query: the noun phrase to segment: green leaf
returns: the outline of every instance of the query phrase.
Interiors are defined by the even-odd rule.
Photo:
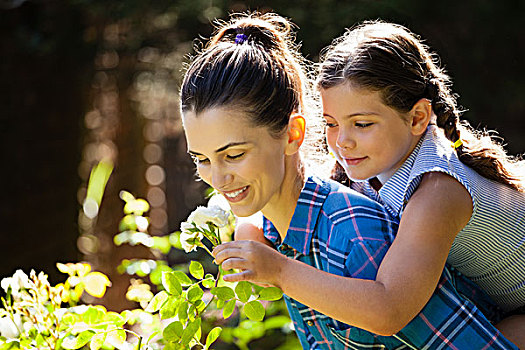
[[[75,337],[76,336],[70,336],[64,339],[62,343],[62,347],[66,349],[78,349],[82,347],[89,342],[92,337],[93,337],[95,333],[91,330],[87,330],[80,333]]]
[[[269,287],[262,289],[259,295],[258,299],[261,300],[273,301],[281,299],[283,294],[282,290],[276,287]]]
[[[163,336],[166,341],[178,341],[181,339],[183,332],[183,324],[179,321],[175,321],[166,326],[166,327],[163,331]]]
[[[155,295],[149,303],[145,310],[146,311],[152,313],[157,312],[167,300],[169,295],[168,295],[166,291],[161,291]]]
[[[206,303],[202,300],[197,300],[194,304],[195,307],[200,314],[205,309],[206,305]]]
[[[161,319],[166,319],[174,317],[177,313],[179,307],[181,303],[181,298],[177,297],[170,296],[163,305],[160,310],[160,315]]]
[[[107,312],[104,319],[107,321],[111,322],[113,324],[118,327],[122,327],[126,322],[126,319],[118,313],[110,311],[111,312]]]
[[[225,301],[220,299],[217,299],[216,304],[217,308],[219,309],[224,307]]]
[[[192,280],[183,272],[181,271],[175,271],[173,272],[183,287],[184,286],[188,286],[193,284]]]
[[[104,311],[103,311],[98,308],[93,306],[89,306],[87,310],[82,314],[82,320],[86,323],[92,325],[102,322],[104,318]]]
[[[262,304],[258,301],[254,300],[245,304],[244,309],[244,311],[246,315],[250,320],[256,321],[260,321],[264,320],[265,310]]]
[[[43,344],[44,346],[45,340],[45,339],[41,333],[38,333],[36,336],[35,340],[36,344],[38,347],[42,347]]]
[[[204,275],[204,270],[202,264],[196,261],[191,261],[189,269],[190,274],[197,279],[202,279]]]
[[[169,342],[171,343],[167,343],[163,348],[163,350],[186,350],[190,348],[186,346],[178,343]]]
[[[106,338],[106,334],[105,332],[101,332],[94,335],[91,339],[90,346],[90,350],[98,350],[102,347],[104,343]]]
[[[250,283],[246,281],[240,281],[235,288],[235,291],[237,295],[237,298],[244,303],[246,303],[249,299],[252,294],[252,290],[251,283]]]
[[[210,289],[214,287],[215,283],[215,279],[213,275],[211,274],[206,274],[205,277],[206,278],[202,280],[202,283],[203,287]]]
[[[80,316],[76,314],[66,313],[62,318],[60,323],[68,326],[73,324],[77,322],[80,318]]]
[[[187,292],[187,298],[189,302],[193,303],[202,298],[204,293],[203,294],[203,290],[197,285],[193,285],[195,286],[190,287]]]
[[[235,294],[232,288],[224,286],[222,287],[216,287],[211,289],[211,294],[215,295],[220,299],[226,301],[231,299],[235,297]]]
[[[174,273],[172,272],[163,272],[162,275],[162,284],[168,293],[176,296],[180,296],[182,292],[182,287],[178,279]]]
[[[225,304],[222,314],[223,313],[224,320],[225,319],[229,318],[232,314],[235,308],[236,302],[236,301],[237,300],[233,299],[229,301]]]
[[[184,330],[181,339],[181,343],[187,345],[191,340],[200,328],[201,324],[201,320],[202,319],[198,318],[194,321],[189,323]]]
[[[206,341],[205,350],[208,350],[212,343],[216,341],[220,334],[222,330],[222,328],[220,327],[214,327],[209,333],[206,339]]]
[[[260,286],[256,284],[252,284],[252,288],[253,288],[256,295],[258,295],[262,289],[266,288],[261,286]]]
[[[187,301],[183,301],[180,305],[178,311],[177,315],[178,315],[180,321],[186,321],[188,318],[188,310],[189,304]]]
[[[172,272],[171,268],[164,264],[160,262],[157,262],[157,266],[155,268],[150,274],[149,276],[152,283],[156,285],[161,285],[162,283],[162,273],[166,271],[167,272]]]

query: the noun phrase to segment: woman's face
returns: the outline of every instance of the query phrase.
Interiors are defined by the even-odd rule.
[[[349,178],[353,180],[364,180],[376,177],[384,184],[403,163],[409,155],[419,137],[413,134],[409,123],[404,120],[403,115],[383,103],[380,93],[348,85],[348,83],[321,90],[323,109],[323,114],[326,121],[326,135],[327,143],[337,160],[345,170]]]
[[[271,135],[266,127],[254,127],[244,112],[229,108],[211,108],[197,115],[192,112],[184,113],[183,120],[184,128],[188,146],[188,151],[196,164],[199,176],[228,200],[234,214],[238,216],[249,216],[259,211],[264,211],[265,207],[278,200],[282,188],[285,171],[285,152],[287,141],[285,136],[277,139]]]

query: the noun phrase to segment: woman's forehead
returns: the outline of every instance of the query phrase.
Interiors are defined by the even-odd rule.
[[[252,143],[263,136],[265,132],[268,133],[265,127],[257,127],[252,124],[246,113],[236,110],[221,108],[212,108],[197,114],[193,112],[185,112],[183,115],[183,123],[188,145],[189,151],[203,154],[219,150],[230,144]]]

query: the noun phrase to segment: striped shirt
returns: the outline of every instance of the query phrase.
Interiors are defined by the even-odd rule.
[[[506,186],[483,177],[460,161],[450,143],[439,128],[431,125],[425,135],[409,157],[397,172],[376,192],[367,181],[353,183],[353,188],[383,204],[392,215],[400,219],[406,204],[419,185],[424,174],[431,172],[441,172],[452,176],[466,188],[472,198],[473,214],[467,225],[459,232],[452,245],[447,262],[478,285],[506,312],[525,306],[525,194]]]
[[[264,218],[263,226],[265,237],[275,244],[278,251],[289,257],[303,262],[319,269],[336,275],[366,279],[375,279],[379,266],[395,235],[396,224],[379,204],[362,195],[334,182],[321,180],[315,177],[309,177],[300,195],[287,235],[281,244],[279,234],[271,222]],[[463,296],[471,296],[481,291],[446,269],[433,296],[420,314],[398,333],[392,336],[380,336],[335,320],[285,295],[285,301],[303,349],[461,349],[517,349],[497,331],[474,304]],[[496,309],[485,299],[478,297],[488,307],[484,310],[493,317]]]

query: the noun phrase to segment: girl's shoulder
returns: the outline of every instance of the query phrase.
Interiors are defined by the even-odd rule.
[[[382,187],[378,192],[378,196],[385,205],[388,211],[395,217],[400,217],[408,201],[418,188],[423,178],[426,174],[437,173],[451,177],[467,190],[472,197],[472,188],[469,179],[473,171],[464,165],[458,158],[450,142],[445,137],[441,130],[435,126],[429,126],[425,134],[404,163],[396,172]],[[436,179],[441,180],[441,176],[436,176]]]

